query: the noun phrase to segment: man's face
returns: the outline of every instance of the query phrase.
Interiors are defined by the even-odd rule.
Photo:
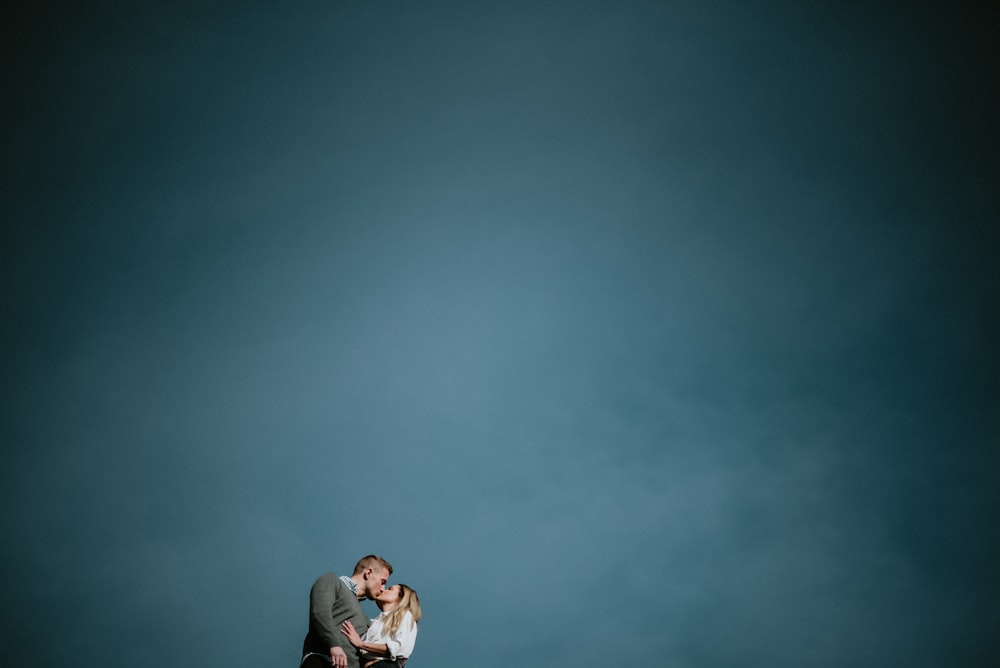
[[[387,569],[379,569],[368,569],[365,574],[365,579],[364,594],[366,598],[374,600],[383,590],[389,578],[389,573]]]

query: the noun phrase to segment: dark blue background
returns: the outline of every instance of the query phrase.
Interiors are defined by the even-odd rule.
[[[314,577],[378,551],[421,596],[426,614],[411,666],[987,666],[999,657],[998,486],[998,59],[986,3],[325,1],[282,3],[12,3],[2,10],[1,500],[2,663],[13,666],[295,666]]]

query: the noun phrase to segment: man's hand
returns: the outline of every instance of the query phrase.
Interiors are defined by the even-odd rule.
[[[343,648],[334,646],[330,648],[331,659],[331,663],[334,668],[347,668],[347,656]]]

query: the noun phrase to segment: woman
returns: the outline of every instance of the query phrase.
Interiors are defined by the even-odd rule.
[[[422,616],[419,600],[416,592],[404,584],[396,584],[382,591],[374,600],[380,611],[379,616],[371,621],[369,628],[363,637],[359,636],[350,621],[344,621],[340,630],[360,653],[362,668],[392,668],[403,666],[413,650],[417,633],[417,624]]]

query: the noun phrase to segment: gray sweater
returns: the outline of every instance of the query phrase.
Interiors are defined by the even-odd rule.
[[[359,660],[357,651],[340,630],[340,623],[349,619],[360,636],[367,631],[369,622],[364,614],[359,601],[348,585],[341,581],[338,576],[332,573],[327,573],[316,580],[311,589],[310,596],[309,630],[304,640],[303,655],[314,652],[329,656],[330,648],[336,646],[342,647],[347,655],[349,668],[359,668]]]

